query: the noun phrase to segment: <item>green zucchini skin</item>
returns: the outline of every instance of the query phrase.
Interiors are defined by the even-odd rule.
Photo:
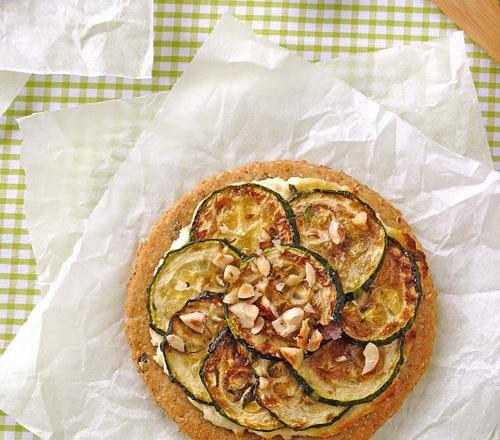
[[[334,268],[330,265],[326,259],[317,253],[299,245],[281,245],[285,249],[290,249],[310,255],[318,261],[324,269],[328,277],[333,284],[337,292],[335,308],[332,313],[333,322],[340,326],[343,307],[344,307],[345,297],[343,289],[338,275]],[[229,308],[227,304],[224,304],[224,308],[227,326],[237,341],[246,347],[249,351],[258,356],[268,360],[283,361],[281,358],[272,354],[260,352],[241,336],[229,316]],[[242,261],[240,268],[249,263],[254,257],[252,256]],[[264,253],[272,251],[273,248],[269,248]],[[323,340],[320,345],[322,345],[328,341]],[[311,353],[304,355],[307,356],[311,354]]]
[[[400,369],[404,362],[404,338],[401,338],[399,348],[399,358],[393,372],[387,381],[374,392],[362,398],[348,401],[343,401],[332,399],[328,399],[318,394],[299,374],[296,370],[292,369],[292,373],[307,394],[316,400],[323,403],[341,406],[352,406],[370,402],[382,394],[393,383],[394,379],[398,376]]]
[[[165,265],[168,261],[168,258],[179,253],[183,252],[194,244],[192,243],[188,243],[178,249],[172,250],[165,253],[162,264],[156,269],[151,282],[147,289],[146,309],[149,317],[149,327],[162,336],[167,336],[167,331],[162,329],[155,325],[152,316],[153,316],[152,309],[154,307],[152,304],[152,288]],[[198,243],[208,243],[212,242],[216,243],[220,243],[229,248],[240,260],[244,258],[240,251],[225,240],[215,239],[208,239],[197,242]],[[220,294],[221,295],[225,293],[223,290]]]
[[[221,416],[242,427],[253,431],[270,432],[283,428],[284,426],[275,416],[264,407],[261,406],[259,402],[255,399],[256,387],[258,380],[254,372],[254,376],[256,381],[252,391],[251,397],[263,411],[267,412],[277,422],[277,426],[272,429],[257,429],[254,427],[249,427],[242,425],[239,421],[234,418],[229,416],[216,402],[214,398],[212,404],[214,408]],[[223,343],[225,338],[230,337],[232,338],[231,332],[226,328],[220,332],[209,348],[208,352],[203,362],[200,372],[200,377],[207,390],[210,388],[206,385],[205,369],[205,365],[220,343]]]
[[[266,192],[274,196],[283,207],[292,235],[292,239],[291,243],[298,244],[300,240],[298,231],[295,220],[295,214],[288,201],[283,198],[280,194],[273,190],[257,183],[242,183],[244,184],[229,185],[213,192],[201,202],[197,208],[192,220],[189,238],[190,236],[190,242],[196,242],[196,225],[201,213],[209,201],[214,197],[228,188],[236,188],[248,186],[253,187]],[[252,253],[248,255],[241,251],[238,252],[244,257],[251,257]]]
[[[184,393],[190,398],[202,404],[211,405],[212,403],[207,401],[200,398],[194,394],[178,379],[173,370],[169,364],[168,358],[165,354],[165,346],[167,342],[165,337],[160,344],[160,348],[163,358],[166,372],[171,382],[179,386]],[[186,303],[184,307],[188,306],[189,304],[193,303],[202,299],[208,299],[218,297],[220,297],[220,294],[211,292],[205,291],[198,296],[190,300]],[[165,335],[168,335],[172,333],[174,321],[182,312],[183,308],[174,314],[171,319],[169,323],[168,329]],[[220,331],[217,337],[213,340],[216,340],[220,334]],[[227,328],[225,327],[221,332]]]
[[[374,280],[382,265],[385,253],[387,249],[388,237],[387,232],[382,222],[373,208],[367,203],[349,191],[341,190],[314,189],[309,191],[297,193],[289,202],[293,211],[293,203],[301,198],[310,194],[331,194],[343,196],[360,203],[361,205],[375,217],[377,222],[384,232],[384,248],[378,264],[374,270],[370,275],[358,289],[367,290]],[[352,300],[354,292],[345,290],[344,290],[345,300]],[[300,240],[300,233],[299,235],[299,242]]]
[[[368,341],[378,346],[381,346],[389,344],[406,334],[412,327],[417,316],[418,311],[423,295],[423,290],[421,281],[421,277],[418,265],[412,253],[406,249],[396,240],[390,237],[389,236],[388,242],[396,245],[411,262],[412,281],[414,282],[416,290],[418,291],[417,304],[416,302],[414,313],[412,317],[407,323],[407,324],[395,333],[387,338],[381,339],[376,339],[364,340],[358,339],[342,331],[342,336],[360,345],[365,345]]]

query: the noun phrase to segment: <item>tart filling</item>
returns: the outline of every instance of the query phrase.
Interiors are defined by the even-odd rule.
[[[278,435],[289,439],[292,435],[327,436],[343,431],[358,418],[371,411],[397,376],[403,361],[404,334],[412,327],[422,295],[419,270],[413,255],[392,238],[387,238],[386,230],[372,208],[344,187],[319,179],[292,177],[288,181],[278,178],[232,185],[214,192],[198,205],[191,224],[183,229],[159,264],[148,292],[148,308],[153,345],[159,345],[157,360],[209,422],[241,434],[245,429],[266,438]]]

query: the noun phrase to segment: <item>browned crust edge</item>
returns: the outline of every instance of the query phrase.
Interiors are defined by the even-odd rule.
[[[293,176],[319,178],[351,187],[354,193],[371,205],[380,216],[386,225],[400,230],[406,237],[406,246],[415,246],[414,251],[420,248],[407,223],[401,218],[401,214],[378,194],[346,174],[323,166],[310,164],[304,161],[293,161],[284,160],[271,162],[254,162],[240,168],[218,174],[205,180],[178,200],[153,229],[138,251],[129,282],[125,306],[127,319],[125,331],[131,348],[131,356],[135,366],[140,356],[146,354],[149,359],[140,373],[155,401],[178,425],[180,430],[197,440],[234,440],[237,436],[229,430],[220,428],[205,420],[201,412],[191,405],[180,388],[171,383],[163,371],[152,359],[156,351],[150,342],[146,304],[146,292],[156,266],[183,226],[189,224],[197,204],[215,190],[232,183],[278,177],[285,179]],[[436,326],[436,296],[423,254],[420,253],[419,265],[422,273],[423,297],[415,324],[406,337],[405,361],[396,380],[376,402],[373,411],[350,424],[345,431],[325,438],[331,440],[360,440],[369,438],[395,413],[424,373],[431,355]],[[254,434],[246,432],[241,439],[260,439]],[[306,437],[298,435],[293,439],[310,440],[320,437]]]

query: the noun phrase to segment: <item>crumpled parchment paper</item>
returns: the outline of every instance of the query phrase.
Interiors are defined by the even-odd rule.
[[[161,215],[176,199],[205,176],[255,160],[304,159],[342,169],[376,190],[402,211],[425,248],[439,295],[438,335],[430,369],[398,414],[379,431],[378,439],[494,439],[500,408],[498,397],[500,370],[496,317],[500,302],[500,236],[496,233],[500,214],[500,175],[484,164],[459,155],[435,143],[407,123],[333,77],[328,69],[310,64],[280,48],[257,39],[247,27],[229,17],[224,18],[173,89],[116,174],[88,220],[82,236],[53,284],[0,360],[0,408],[46,439],[141,438],[176,439],[175,425],[154,406],[132,364],[123,332],[123,304],[127,280],[137,247]]]
[[[0,116],[5,112],[10,105],[13,100],[17,95],[28,79],[31,74],[15,72],[0,71]]]
[[[39,113],[20,119],[24,140],[21,152],[21,159],[26,175],[25,213],[37,266],[39,288],[44,295],[81,235],[87,218],[94,208],[115,172],[128,155],[146,125],[166,98],[168,91],[145,97],[111,101],[55,111]],[[491,158],[472,79],[468,68],[462,32],[455,32],[448,37],[324,62],[334,75],[341,78],[389,110],[409,121],[435,141],[455,151],[490,164]]]
[[[18,120],[23,132],[24,141],[21,150],[22,164],[25,171],[29,189],[25,194],[25,212],[34,254],[37,261],[38,287],[43,295],[47,292],[76,243],[81,237],[86,220],[98,202],[116,171],[127,157],[144,128],[153,118],[168,92],[161,92],[143,97],[101,102],[50,112],[41,112]]]
[[[91,76],[102,75],[110,75],[134,78],[150,78],[152,72],[153,56],[153,0],[18,0],[12,1],[8,0],[0,2],[0,70],[45,74],[61,73]]]
[[[387,110],[395,113],[419,129],[434,141],[463,155],[492,164],[492,160],[488,145],[485,128],[474,83],[468,66],[463,32],[455,32],[445,37],[424,42],[419,42],[378,51],[353,55],[349,57],[324,62],[333,71],[336,76],[378,103]]]

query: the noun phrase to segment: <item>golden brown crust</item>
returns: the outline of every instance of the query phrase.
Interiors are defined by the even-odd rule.
[[[163,217],[139,249],[128,287],[125,309],[127,318],[126,331],[134,365],[143,354],[148,355],[148,362],[143,366],[141,374],[149,390],[160,407],[178,423],[179,429],[197,440],[207,440],[216,438],[220,440],[233,440],[237,437],[231,431],[217,427],[204,419],[201,412],[191,405],[180,388],[171,383],[163,371],[152,359],[156,351],[150,342],[146,304],[146,291],[158,262],[182,228],[190,222],[198,202],[217,189],[235,182],[257,180],[273,177],[287,179],[292,176],[319,178],[351,187],[354,193],[371,205],[379,214],[386,225],[400,230],[405,236],[405,245],[418,247],[410,250],[419,252],[419,247],[407,223],[401,218],[401,214],[378,194],[342,172],[334,171],[325,166],[313,165],[303,161],[276,161],[264,163],[256,162],[234,170],[222,173],[207,179],[181,198]],[[405,362],[398,377],[374,404],[371,412],[358,419],[344,423],[344,431],[326,438],[332,440],[360,440],[369,438],[388,419],[396,412],[423,374],[430,358],[435,333],[436,309],[436,296],[423,254],[420,253],[419,264],[422,273],[423,297],[415,324],[406,337]],[[241,438],[246,440],[261,438],[247,431]],[[294,439],[315,439],[298,435]]]

